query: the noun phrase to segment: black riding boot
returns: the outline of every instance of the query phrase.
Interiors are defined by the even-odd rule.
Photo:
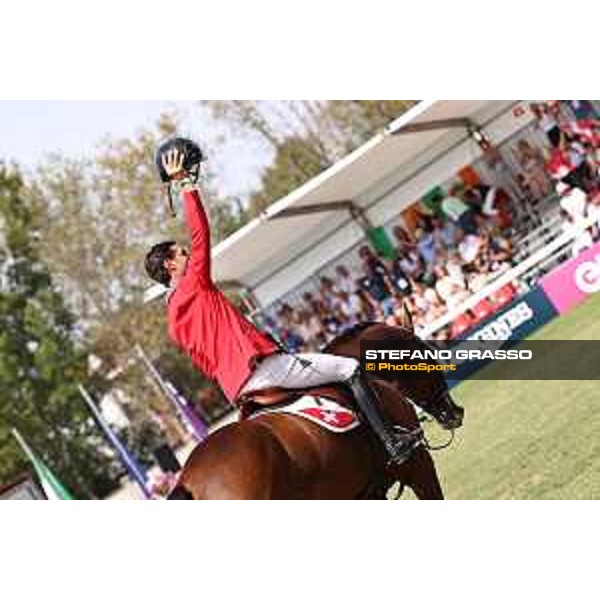
[[[359,370],[353,376],[345,382],[351,389],[361,416],[365,419],[384,446],[392,461],[398,465],[404,463],[410,456],[412,452],[421,439],[414,434],[400,431],[389,422],[380,406],[378,397],[367,381],[362,381]]]

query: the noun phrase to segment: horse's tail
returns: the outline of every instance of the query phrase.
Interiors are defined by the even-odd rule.
[[[184,486],[179,484],[174,488],[168,496],[166,500],[194,500],[193,496]]]

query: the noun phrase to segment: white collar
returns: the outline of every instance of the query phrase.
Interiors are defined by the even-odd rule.
[[[165,300],[165,304],[168,305],[171,299],[177,288],[176,286],[173,286],[168,289]]]

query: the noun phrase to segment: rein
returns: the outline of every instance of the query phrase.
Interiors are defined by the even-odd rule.
[[[450,436],[448,441],[442,444],[435,446],[430,443],[421,427],[416,430],[409,430],[405,428],[400,429],[404,431],[421,437],[420,444],[424,446],[429,451],[434,452],[444,450],[451,446],[454,441],[456,433],[454,429],[450,430]],[[402,392],[402,396],[414,406],[420,410],[422,410],[420,406],[416,403],[412,397],[404,392]],[[435,419],[427,415],[425,415],[419,418],[419,423],[429,423],[427,422],[438,423]],[[432,402],[427,404],[436,403],[440,396],[445,394],[446,390],[442,388],[435,395]]]
[[[454,441],[456,433],[455,429],[450,430],[450,435],[448,441],[442,444],[435,446],[431,445],[428,439],[427,439],[423,433],[423,438],[424,444],[427,450],[433,452],[444,450],[450,447]],[[428,422],[432,422],[436,423],[435,419],[425,416],[420,419],[420,422],[424,423]]]

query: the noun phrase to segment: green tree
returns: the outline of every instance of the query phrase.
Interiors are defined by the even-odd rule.
[[[282,198],[327,168],[331,165],[305,138],[292,137],[285,140],[277,149],[275,160],[264,170],[261,180],[261,187],[260,191],[252,195],[250,201],[250,205],[253,215],[263,210],[274,200]]]
[[[416,104],[416,101],[408,100],[352,100],[348,101],[330,101],[323,109],[338,131],[338,135],[347,141],[349,149],[354,149],[381,130]]]
[[[10,434],[11,427],[17,427],[74,493],[81,498],[103,493],[112,485],[114,466],[79,396],[77,384],[86,378],[87,355],[78,338],[74,318],[65,305],[39,252],[40,216],[23,198],[23,182],[17,171],[0,165],[0,243],[2,251],[2,267],[0,295],[0,427],[0,480],[6,482],[28,466]]]

